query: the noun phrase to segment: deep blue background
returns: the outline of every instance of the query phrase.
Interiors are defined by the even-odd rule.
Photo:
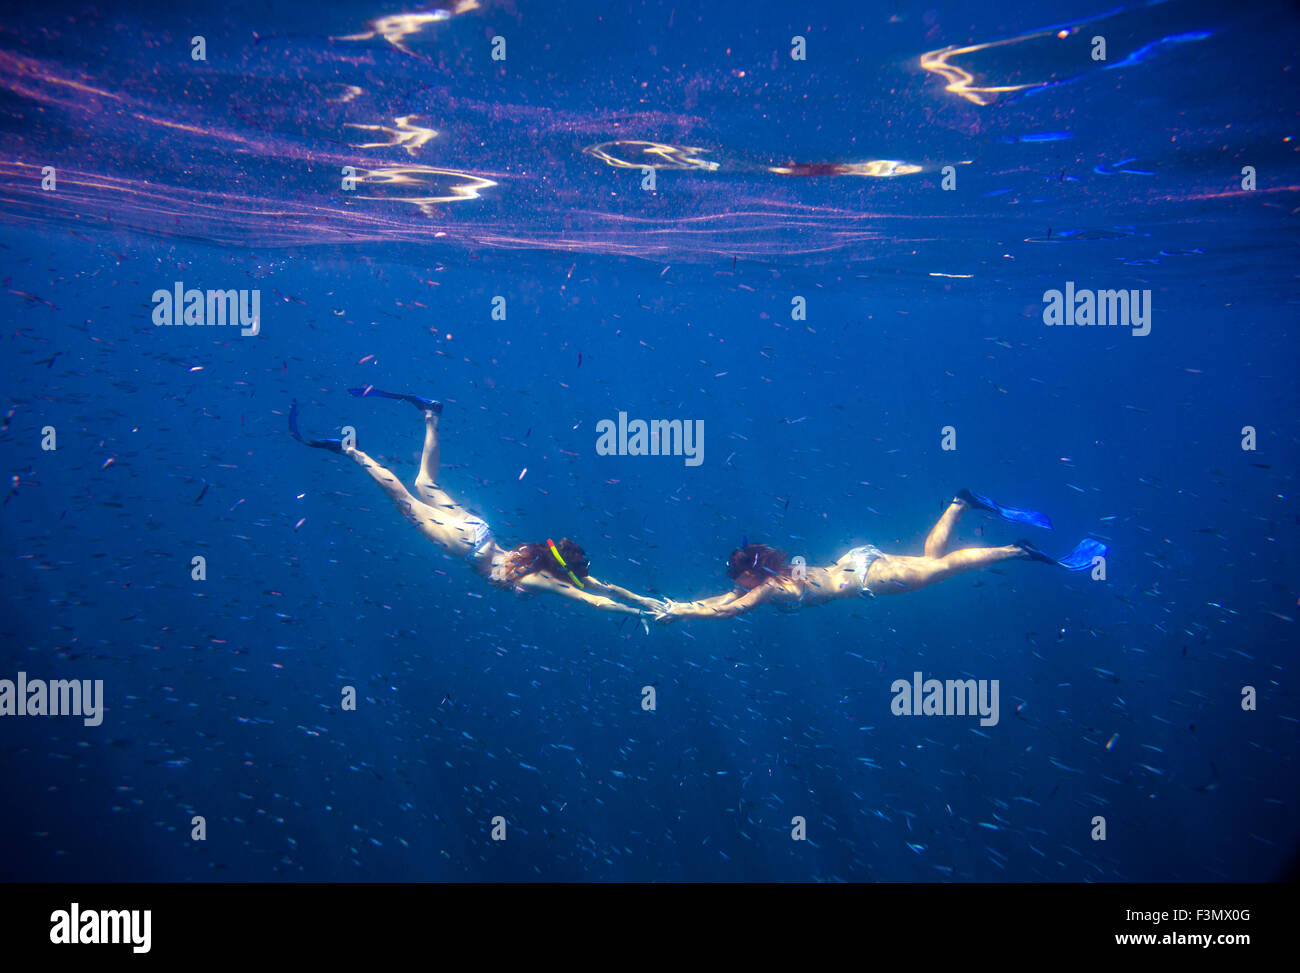
[[[20,486],[0,511],[3,677],[103,678],[109,705],[102,727],[40,718],[0,721],[4,880],[1261,880],[1277,874],[1294,850],[1297,818],[1295,246],[1294,95],[1223,80],[1253,69],[1264,83],[1296,21],[1282,6],[1256,14],[1283,36],[1252,35],[1224,8],[1171,3],[1144,38],[1215,28],[1216,86],[1186,63],[1125,91],[1054,89],[970,121],[910,63],[931,47],[1012,36],[1060,18],[944,12],[942,35],[927,39],[919,6],[892,39],[882,27],[823,32],[816,69],[860,81],[862,104],[912,133],[865,157],[987,160],[958,200],[937,190],[938,173],[880,182],[662,172],[655,206],[679,216],[790,191],[805,205],[879,212],[876,240],[818,254],[731,259],[684,249],[655,260],[434,241],[275,247],[146,234],[10,209],[0,231],[4,265],[4,473]],[[1113,544],[1105,583],[1017,562],[911,595],[651,631],[547,599],[518,600],[488,587],[421,538],[351,462],[291,442],[284,416],[294,397],[315,434],[354,424],[362,447],[412,480],[422,428],[408,407],[345,395],[360,383],[443,398],[443,485],[512,542],[570,535],[586,547],[595,574],[634,589],[684,598],[726,591],[722,559],[746,535],[825,564],[859,542],[911,554],[959,486],[1050,512],[1058,530],[1035,541],[1062,553],[1089,532]],[[709,33],[756,15],[714,10],[704,30],[665,29],[660,12],[627,18],[566,10],[519,16],[553,46],[510,84],[516,104],[548,92],[580,114],[630,103],[646,47],[682,45],[647,100],[672,112],[673,89],[721,61]],[[851,100],[833,125],[802,121],[796,99],[706,122],[714,142],[787,160],[859,159]],[[262,288],[263,335],[152,327],[148,295],[178,279],[190,286]],[[1152,334],[1044,328],[1041,292],[1064,285],[1153,289]],[[891,717],[889,684],[913,673],[1000,680],[1002,722]],[[704,420],[706,462],[595,455],[596,421],[628,416]],[[569,180],[557,190],[631,213],[640,176],[576,157],[551,163]],[[566,206],[521,177],[484,205],[553,240]],[[1278,160],[1256,198],[1200,199],[1255,158]],[[966,543],[1008,543],[1020,531],[970,515],[959,534]],[[6,145],[41,165],[32,115],[8,122]],[[930,101],[893,107],[876,78],[898,74]],[[562,43],[604,51],[606,30],[640,53],[593,63]],[[1097,173],[1142,145],[1147,177]],[[999,143],[1005,131],[1071,130],[1057,143]],[[762,240],[816,240],[820,231],[783,224]],[[1169,134],[1200,141],[1204,155],[1180,156]],[[207,817],[207,842],[189,841],[190,815]],[[342,686],[358,687],[358,711],[339,711]],[[808,297],[808,321],[790,321],[791,296]],[[658,687],[658,712],[640,711],[642,686]],[[807,817],[809,842],[790,841],[792,816]],[[496,814],[510,822],[506,843],[487,839]],[[740,49],[774,49],[747,25]],[[207,557],[208,581],[189,580],[193,555]],[[1257,687],[1258,711],[1241,711],[1241,686]],[[1107,817],[1108,841],[1089,840],[1094,814]],[[489,319],[494,294],[508,298],[507,321]],[[1240,449],[1242,426],[1258,428],[1258,451]],[[529,132],[476,119],[518,144]],[[45,425],[58,430],[58,451],[38,448]],[[945,425],[957,427],[958,450],[939,449]],[[260,6],[225,13],[256,25]],[[707,141],[683,121],[679,144]]]

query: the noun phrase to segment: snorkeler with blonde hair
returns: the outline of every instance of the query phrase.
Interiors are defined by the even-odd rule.
[[[464,560],[478,575],[494,585],[520,594],[553,593],[599,610],[637,616],[644,620],[662,615],[663,604],[591,576],[583,549],[566,537],[557,543],[548,538],[545,543],[525,543],[509,548],[500,545],[483,519],[464,509],[435,483],[440,459],[439,423],[443,403],[415,395],[391,393],[368,387],[347,390],[356,398],[375,397],[405,401],[424,414],[425,436],[414,496],[393,473],[362,451],[337,439],[306,440],[298,430],[298,404],[295,399],[288,414],[290,435],[307,446],[326,449],[349,457],[359,464],[390,497],[400,512],[428,538],[450,555]]]
[[[981,569],[1006,560],[1028,559],[1078,572],[1093,567],[1095,557],[1105,558],[1110,548],[1099,540],[1087,537],[1063,558],[1052,558],[1026,540],[1002,547],[948,549],[953,530],[964,511],[973,508],[1018,523],[1052,529],[1051,521],[1040,512],[1004,506],[964,489],[959,492],[927,536],[923,556],[889,555],[870,545],[854,548],[826,568],[792,564],[784,551],[759,544],[744,544],[730,555],[727,574],[735,582],[732,592],[691,602],[664,601],[664,610],[656,613],[658,621],[666,623],[681,618],[732,618],[769,602],[786,611],[838,599],[912,592],[962,573]]]

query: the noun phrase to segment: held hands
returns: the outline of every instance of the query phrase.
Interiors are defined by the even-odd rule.
[[[678,606],[672,599],[666,598],[657,603],[654,615],[656,622],[663,624],[670,624],[675,621],[680,617],[677,613]]]
[[[638,612],[639,619],[648,633],[648,620],[652,619],[659,624],[669,624],[681,617],[677,613],[679,606],[670,599],[644,599],[643,603],[646,607]]]
[[[644,627],[647,619],[653,619],[661,624],[677,621],[676,604],[669,597],[659,601],[654,598],[646,598],[643,609],[637,613],[641,618],[641,623]]]

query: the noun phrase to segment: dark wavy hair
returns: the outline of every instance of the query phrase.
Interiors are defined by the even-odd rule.
[[[733,551],[729,557],[727,575],[734,580],[737,587],[749,589],[756,588],[771,577],[790,577],[789,559],[785,551],[760,544],[749,544]]]
[[[560,581],[569,581],[568,570],[580,579],[587,578],[589,571],[589,563],[582,547],[566,537],[554,544],[568,568],[561,565],[546,542],[521,544],[512,551],[511,558],[512,564],[511,579],[536,571],[543,571]]]

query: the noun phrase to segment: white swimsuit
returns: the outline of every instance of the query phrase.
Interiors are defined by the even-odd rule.
[[[848,554],[853,560],[853,570],[858,574],[861,593],[865,596],[870,596],[874,594],[869,589],[867,585],[868,570],[873,562],[885,554],[873,545],[864,545],[851,550]]]
[[[471,561],[475,560],[484,549],[494,538],[487,523],[480,518],[469,518],[459,527],[463,531],[471,532],[470,541],[471,547],[465,558]]]

